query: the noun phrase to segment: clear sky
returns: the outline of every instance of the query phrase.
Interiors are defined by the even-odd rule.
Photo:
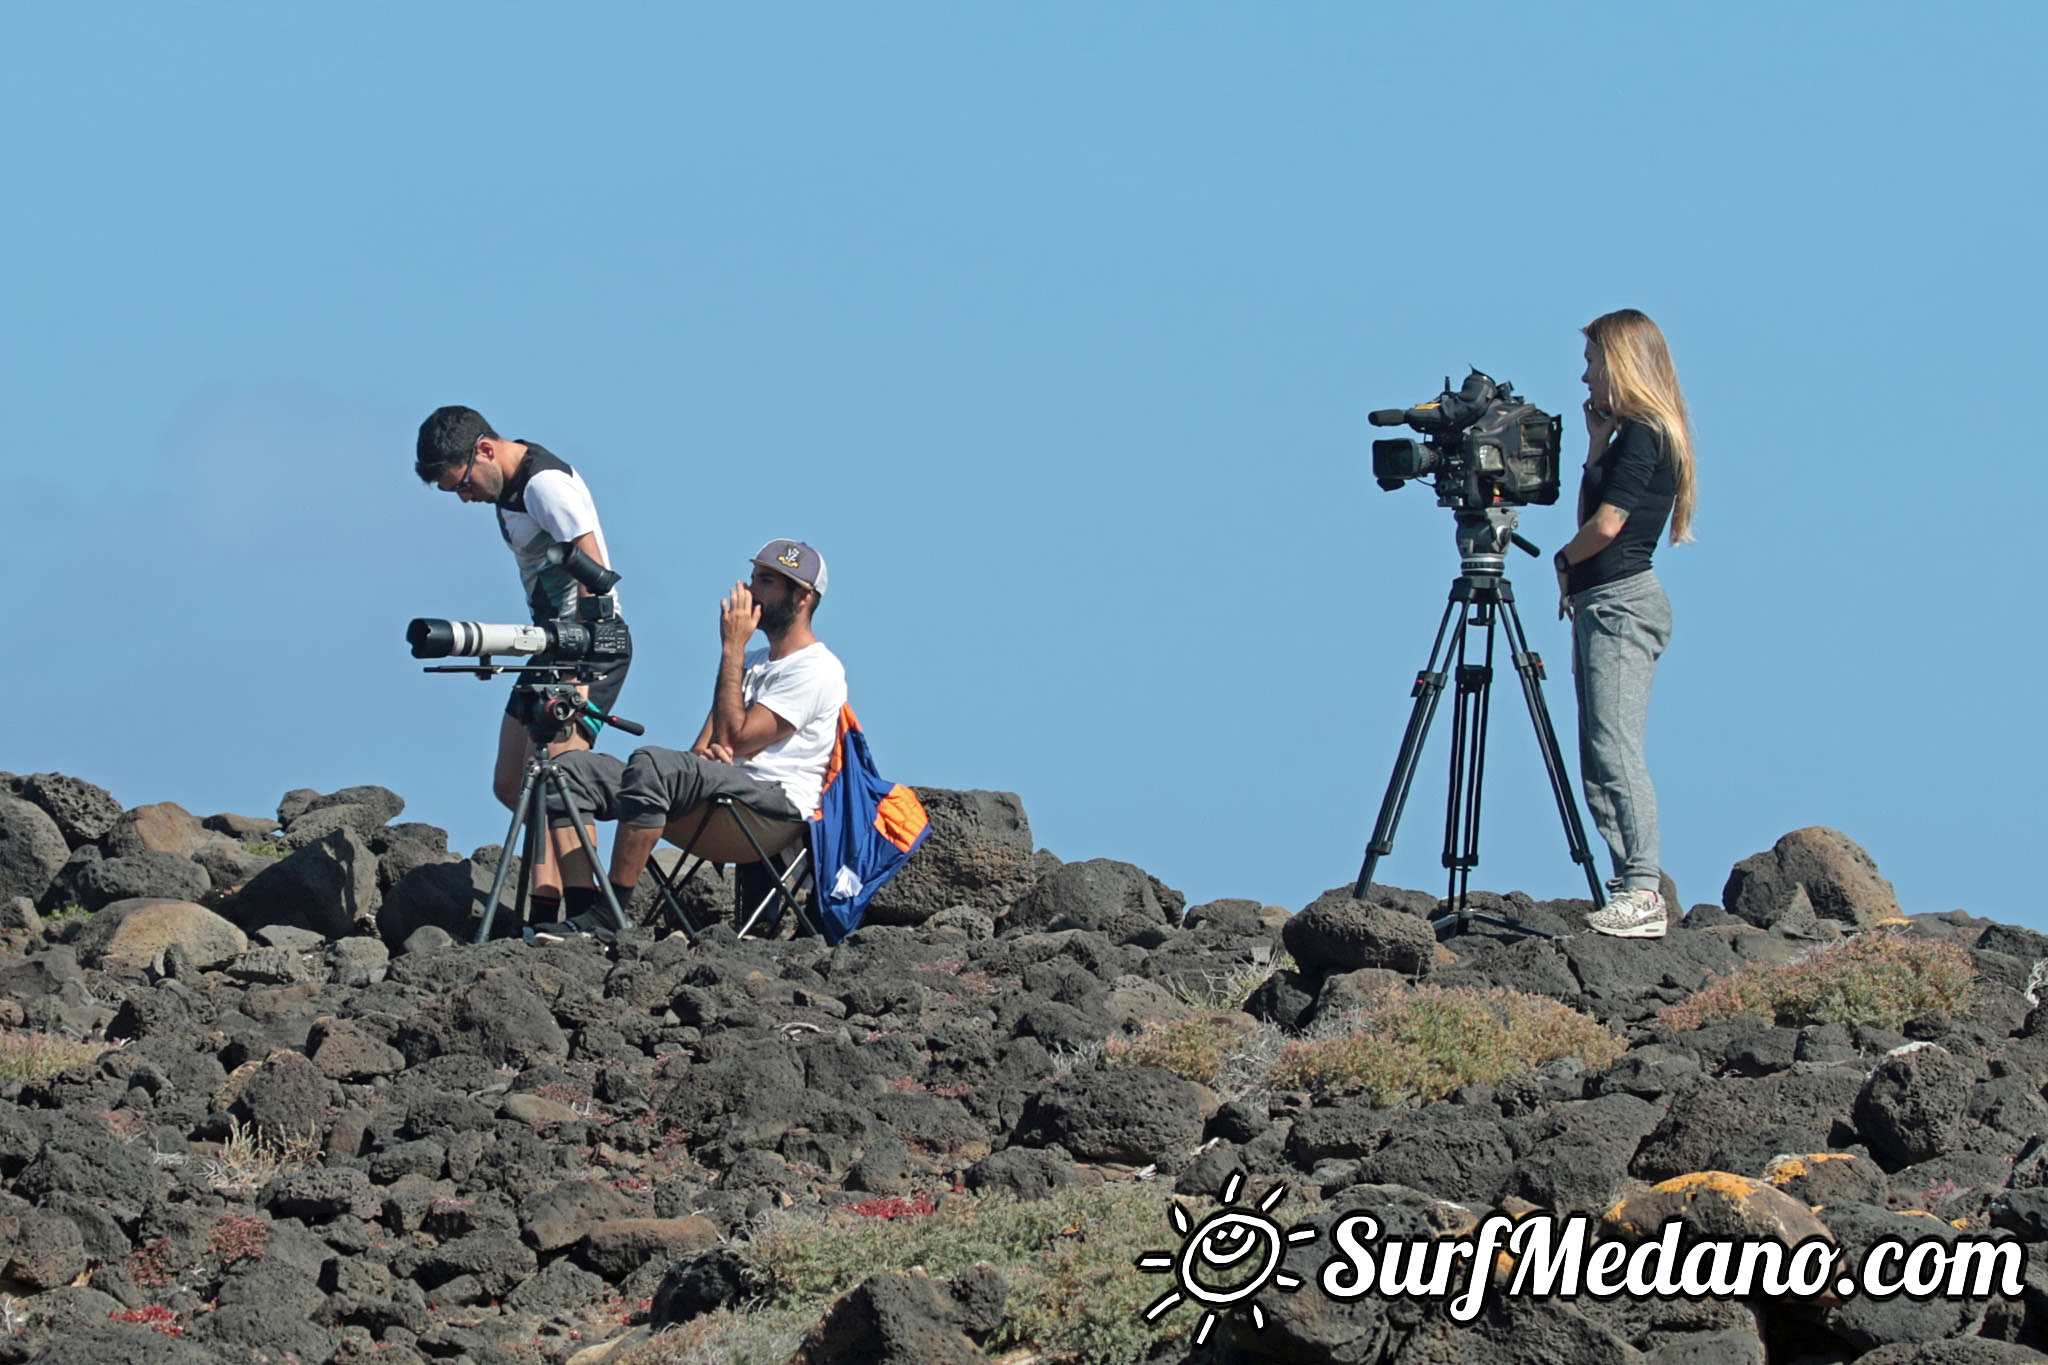
[[[487,512],[422,488],[409,468],[416,425],[436,405],[462,402],[576,463],[596,493],[640,649],[619,710],[685,747],[710,700],[718,596],[770,536],[811,540],[833,572],[818,631],[841,656],[883,772],[914,784],[1015,790],[1052,852],[1134,861],[1196,900],[1243,895],[1293,908],[1355,877],[1456,561],[1450,516],[1419,486],[1383,493],[1370,479],[1368,410],[1414,403],[1475,364],[1566,418],[1576,465],[1582,323],[1616,306],[1642,307],[1666,328],[1697,420],[1700,542],[1657,555],[1677,624],[1657,682],[1650,741],[1668,866],[1687,903],[1717,899],[1730,866],[1798,826],[1833,825],[1864,844],[1912,912],[1955,908],[2047,929],[2034,842],[2042,808],[2040,546],[2043,152],[2038,86],[2048,13],[2038,6],[914,3],[9,6],[0,9],[0,399],[13,693],[0,767],[86,776],[121,799],[267,814],[287,788],[383,783],[467,848],[503,837],[487,778],[506,683],[423,675],[402,641],[412,616],[522,621],[515,570]],[[1477,887],[1581,895],[1511,676],[1497,692]],[[1440,718],[1383,881],[1437,889],[1448,716]],[[1512,570],[1568,752],[1574,744],[1568,637],[1540,562],[1517,557]],[[1547,554],[1570,533],[1569,498],[1522,523]]]

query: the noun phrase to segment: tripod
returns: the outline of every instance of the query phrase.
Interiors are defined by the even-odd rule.
[[[1584,870],[1596,908],[1604,898],[1576,805],[1568,786],[1564,762],[1541,688],[1544,672],[1541,658],[1529,648],[1504,569],[1506,549],[1511,542],[1534,556],[1536,548],[1516,533],[1517,513],[1508,506],[1456,511],[1462,573],[1454,581],[1429,657],[1413,688],[1414,703],[1353,896],[1365,900],[1377,861],[1392,850],[1394,834],[1409,795],[1419,756],[1447,680],[1456,685],[1442,860],[1449,873],[1447,912],[1430,921],[1437,934],[1462,932],[1473,921],[1543,937],[1552,936],[1514,919],[1471,910],[1467,903],[1471,869],[1477,865],[1496,622],[1505,620],[1511,659],[1518,675],[1573,862]],[[1468,662],[1468,639],[1473,631],[1485,632],[1481,662]]]
[[[513,907],[515,920],[524,922],[533,869],[542,851],[549,793],[557,797],[568,814],[584,853],[593,868],[601,867],[583,815],[551,751],[571,724],[587,716],[634,735],[645,734],[643,725],[606,713],[578,694],[576,682],[563,681],[564,670],[556,666],[494,666],[486,655],[479,664],[428,668],[428,672],[468,672],[484,678],[503,671],[543,675],[547,681],[520,681],[515,691],[516,718],[524,724],[536,748],[527,761],[498,865],[473,943],[488,941],[511,865],[514,845],[520,846],[521,871]],[[603,875],[596,878],[614,931],[624,931],[630,923]]]

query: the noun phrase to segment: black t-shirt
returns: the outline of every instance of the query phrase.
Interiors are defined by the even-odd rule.
[[[1633,420],[1625,420],[1600,462],[1583,473],[1579,493],[1579,521],[1583,525],[1603,503],[1614,506],[1628,515],[1617,538],[1599,553],[1570,567],[1567,590],[1574,593],[1649,571],[1656,544],[1669,518],[1676,491],[1675,466],[1657,429]]]

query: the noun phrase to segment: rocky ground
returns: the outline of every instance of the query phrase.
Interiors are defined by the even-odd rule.
[[[1831,830],[1799,830],[1733,870],[1719,903],[1697,904],[1662,942],[1583,935],[1583,903],[1481,895],[1478,906],[1559,938],[1475,923],[1437,943],[1434,897],[1384,888],[1363,904],[1341,887],[1298,912],[1239,900],[1194,906],[1135,866],[1104,860],[1068,864],[1033,846],[1021,804],[1006,793],[923,790],[936,832],[845,944],[630,932],[614,945],[465,941],[499,851],[459,857],[383,788],[289,792],[273,818],[134,807],[74,777],[0,775],[0,1362],[713,1360],[747,1355],[738,1337],[663,1355],[694,1324],[774,1297],[764,1236],[1016,1206],[1119,1188],[1214,1202],[1234,1171],[1327,1233],[1348,1212],[1427,1235],[1465,1230],[1485,1211],[1588,1213],[1615,1239],[1649,1237],[1667,1213],[1722,1232],[1863,1246],[1882,1236],[2017,1238],[2028,1254],[2023,1292],[1969,1299],[1495,1300],[1469,1325],[1424,1302],[1266,1295],[1261,1327],[1232,1312],[1200,1347],[1187,1308],[1140,1342],[1046,1345],[1019,1335],[1030,1267],[876,1268],[804,1312],[778,1359],[940,1361],[1144,1358],[1159,1360],[1945,1363],[2035,1360],[2048,1340],[2048,1010],[2037,1006],[2048,936],[1955,913],[1907,918],[1863,851]],[[1368,1085],[1277,1085],[1263,1069],[1288,1038],[1321,1035],[1415,982],[1543,996],[1612,1031],[1614,1056],[1562,1058],[1437,1098],[1374,1104]],[[1732,1017],[1685,1029],[1658,1015],[1748,963],[1787,962],[1892,921],[1906,938],[1954,944],[1975,974],[1966,999],[1888,1027]],[[1206,1084],[1131,1059],[1133,1041],[1200,1037],[1206,1028],[1242,1042]],[[1074,1225],[1048,1233],[1047,1264],[1108,1229]],[[729,893],[710,875],[693,882],[697,904],[715,917]],[[1331,1245],[1327,1235],[1286,1263],[1308,1279]]]

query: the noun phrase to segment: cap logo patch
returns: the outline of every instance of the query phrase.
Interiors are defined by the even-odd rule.
[[[801,562],[801,556],[798,548],[794,543],[786,546],[782,552],[776,556],[777,561],[791,569],[797,569]]]

